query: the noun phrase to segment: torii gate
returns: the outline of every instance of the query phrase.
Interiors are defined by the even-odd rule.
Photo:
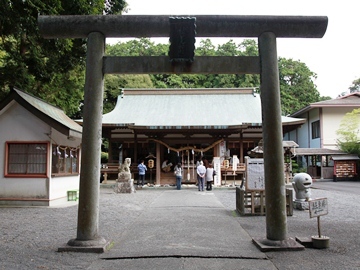
[[[88,38],[87,45],[86,72],[84,102],[82,153],[80,179],[80,193],[78,211],[77,238],[69,240],[66,247],[59,248],[59,251],[104,252],[109,242],[99,235],[99,186],[102,121],[104,74],[110,73],[135,74],[187,73],[192,74],[260,74],[261,80],[260,84],[263,122],[263,142],[264,148],[266,207],[266,238],[252,240],[261,250],[273,249],[287,250],[296,247],[296,241],[287,237],[287,226],[284,173],[283,169],[282,129],[280,99],[280,90],[276,38],[321,38],[325,34],[328,22],[327,16],[248,16],[202,15],[180,16],[196,18],[196,37],[257,37],[259,46],[259,57],[196,57],[194,61],[173,63],[166,57],[108,57],[104,56],[105,46],[105,38],[168,37],[170,32],[169,16],[145,15],[111,16],[78,16],[39,16],[38,23],[41,35],[45,38]]]

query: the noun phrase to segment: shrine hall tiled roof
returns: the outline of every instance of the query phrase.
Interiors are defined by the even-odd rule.
[[[122,95],[118,97],[117,103],[113,111],[103,115],[103,126],[136,126],[145,127],[149,129],[170,129],[198,128],[207,129],[224,129],[239,126],[261,126],[262,124],[260,95],[251,88],[239,89],[235,88],[225,89],[124,89]],[[286,117],[282,117],[283,125],[300,123],[304,123],[304,119]]]

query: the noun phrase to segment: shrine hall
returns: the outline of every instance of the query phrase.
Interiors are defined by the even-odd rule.
[[[224,160],[229,160],[230,164],[235,155],[238,159],[237,168],[232,172],[239,180],[244,169],[244,159],[259,143],[263,136],[262,131],[262,115],[260,95],[256,88],[235,88],[203,89],[123,89],[114,109],[110,112],[102,116],[102,136],[109,140],[109,156],[107,164],[103,164],[102,173],[106,173],[107,179],[116,178],[118,163],[130,157],[132,162],[131,171],[136,180],[138,163],[143,159],[148,167],[146,182],[160,185],[176,183],[173,171],[165,172],[160,169],[164,159],[175,166],[180,161],[183,165],[184,170],[183,183],[196,183],[196,160],[205,159],[211,163],[216,158],[220,160],[220,167],[216,169],[221,171],[220,178],[220,183],[224,183],[224,172],[229,169],[224,166]],[[283,134],[292,130],[304,123],[305,119],[294,118],[282,116],[282,124]]]

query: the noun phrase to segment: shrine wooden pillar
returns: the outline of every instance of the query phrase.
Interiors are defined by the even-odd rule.
[[[156,142],[156,185],[160,185],[161,173],[161,164],[162,166],[161,159],[161,147],[160,143]]]

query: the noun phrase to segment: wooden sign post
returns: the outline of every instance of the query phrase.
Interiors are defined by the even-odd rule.
[[[329,247],[329,237],[321,235],[321,231],[320,216],[327,215],[328,213],[328,205],[327,198],[319,198],[317,199],[309,200],[309,210],[310,218],[317,217],[318,232],[318,236],[312,236],[312,242],[314,247],[317,248],[325,248]]]

